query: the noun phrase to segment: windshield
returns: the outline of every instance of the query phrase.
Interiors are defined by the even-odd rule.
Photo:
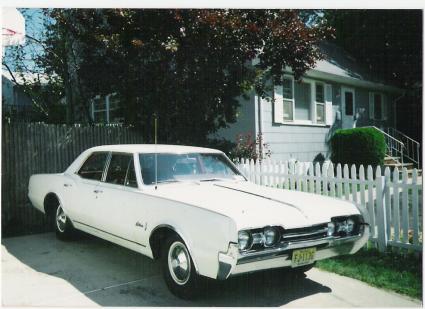
[[[157,156],[157,177],[158,183],[185,181],[209,181],[225,179],[244,179],[240,173],[223,154],[211,153],[199,153],[177,154],[159,153]],[[144,184],[149,185],[155,184],[155,153],[144,153],[139,155],[142,176]]]

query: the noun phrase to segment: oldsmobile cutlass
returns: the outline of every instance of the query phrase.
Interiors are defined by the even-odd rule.
[[[62,174],[34,174],[29,181],[29,197],[33,205],[49,217],[59,239],[71,238],[74,228],[89,233],[160,261],[165,281],[171,292],[182,298],[190,298],[196,294],[201,278],[206,277],[222,280],[234,275],[267,269],[287,267],[295,272],[304,272],[311,268],[315,261],[343,254],[354,254],[365,244],[369,236],[369,229],[366,211],[353,203],[323,196],[256,185],[249,182],[223,152],[213,149],[167,145],[109,145],[91,148],[83,152]]]

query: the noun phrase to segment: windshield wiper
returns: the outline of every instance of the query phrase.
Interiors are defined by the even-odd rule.
[[[210,178],[208,179],[202,179],[198,181],[203,182],[218,181],[223,181],[223,179],[221,178]]]

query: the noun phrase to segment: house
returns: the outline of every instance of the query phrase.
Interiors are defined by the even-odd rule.
[[[107,123],[105,124],[114,123],[124,123],[123,111],[123,107],[120,105],[120,101],[114,92],[113,94],[109,94],[104,96],[97,95],[92,101],[91,99],[90,110],[91,116],[94,123]]]
[[[13,74],[13,76],[7,71],[2,71],[2,111],[3,117],[7,117],[22,120],[27,120],[31,118],[32,113],[34,109],[31,99],[23,90],[23,89],[17,86],[14,77],[19,84],[23,84],[25,79],[27,81],[32,81],[37,77],[30,73],[25,73],[25,77],[21,74]]]
[[[252,92],[247,99],[241,98],[237,122],[224,129],[219,130],[214,137],[219,138],[224,138],[233,142],[238,133],[251,133],[254,137],[261,132],[264,142],[268,143],[272,159],[283,160],[313,161],[321,155],[328,159],[329,155],[328,142],[333,132],[337,129],[370,126],[374,126],[387,132],[387,128],[395,128],[397,114],[396,109],[396,103],[404,96],[404,91],[396,87],[386,84],[370,75],[359,63],[340,48],[330,43],[325,43],[320,46],[326,59],[317,62],[314,68],[306,72],[300,81],[296,81],[289,66],[285,70],[282,84],[274,86],[274,91],[270,94],[271,100],[264,99]]]

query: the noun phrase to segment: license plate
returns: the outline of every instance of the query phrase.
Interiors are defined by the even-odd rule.
[[[316,250],[315,246],[314,248],[310,248],[295,250],[293,251],[292,256],[291,266],[293,267],[297,267],[313,263]]]

